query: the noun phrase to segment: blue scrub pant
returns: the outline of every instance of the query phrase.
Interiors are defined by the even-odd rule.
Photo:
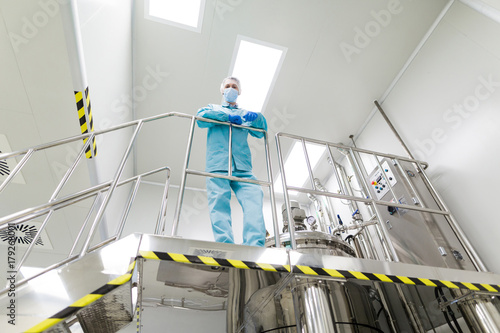
[[[263,214],[263,191],[259,185],[250,183],[233,181],[225,179],[208,177],[206,181],[207,189],[208,204],[210,211],[210,217],[212,225],[215,242],[234,243],[231,218],[231,210],[230,205],[232,188],[243,210],[243,244],[253,246],[264,246],[266,233],[265,224]],[[256,179],[251,172],[243,172],[235,170],[232,174],[234,177]],[[227,172],[214,172],[223,175],[227,175]]]

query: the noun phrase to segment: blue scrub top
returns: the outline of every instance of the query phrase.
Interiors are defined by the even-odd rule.
[[[200,128],[208,128],[207,139],[206,162],[206,172],[223,171],[228,171],[229,126],[200,121],[196,121]],[[232,134],[232,153],[233,167],[238,171],[252,171],[251,154],[247,140],[248,134],[258,138],[262,138],[264,133],[241,128],[233,127]],[[228,122],[228,114],[238,115],[242,117],[246,114],[247,110],[243,109],[225,103],[222,105],[210,104],[206,107],[202,108],[197,112],[197,116],[224,122]],[[243,122],[241,125],[262,129],[267,131],[267,121],[261,113],[257,113],[258,115],[257,119],[251,122]]]

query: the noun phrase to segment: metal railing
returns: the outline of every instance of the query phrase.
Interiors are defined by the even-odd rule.
[[[381,230],[379,237],[382,245],[386,245],[390,255],[388,260],[399,261],[397,253],[392,243],[387,229],[384,223],[378,223],[382,220],[378,205],[440,215],[444,216],[446,220],[469,256],[476,269],[480,271],[487,271],[485,266],[453,216],[431,183],[424,171],[428,164],[418,160],[395,155],[382,153],[315,139],[284,133],[277,133],[276,138],[280,170],[288,216],[291,248],[296,249],[295,226],[291,215],[289,191],[347,200],[351,202],[359,202],[367,204],[371,207]],[[285,170],[285,165],[283,157],[281,139],[283,137],[301,142],[308,173],[311,188],[288,186]],[[332,171],[339,183],[339,193],[330,192],[317,188],[307,150],[306,143],[310,143],[324,146],[332,165]],[[416,205],[401,204],[390,184],[389,178],[378,157],[391,159],[398,168],[417,199]],[[370,155],[376,160],[376,165],[389,188],[393,201],[377,200],[371,196],[367,182],[368,174],[359,153]],[[341,178],[335,166],[336,162],[331,148],[336,148],[346,156],[353,169],[355,175],[362,188],[363,197],[349,195],[342,186]],[[439,209],[433,209],[425,206],[407,175],[402,169],[400,161],[413,163],[435,201]]]
[[[269,146],[269,142],[267,132],[261,129],[238,125],[226,122],[222,122],[206,118],[192,116],[188,116],[192,118],[189,133],[182,177],[179,190],[179,194],[177,204],[175,210],[171,234],[173,236],[177,236],[178,227],[179,223],[187,176],[188,174],[215,178],[225,179],[233,181],[245,182],[255,184],[266,187],[268,186],[270,198],[274,232],[275,234],[275,245],[280,248],[279,235],[279,230],[276,211],[276,205],[274,191],[273,176]],[[189,164],[195,127],[195,121],[200,121],[214,123],[220,125],[229,127],[228,154],[228,176],[219,174],[189,169]],[[249,130],[262,133],[264,142],[266,162],[267,172],[267,180],[255,180],[237,177],[232,176],[232,132],[233,128],[244,128]]]
[[[166,166],[120,181],[126,163],[138,136],[144,124],[166,118],[173,117],[190,119],[191,123],[185,158],[182,178],[174,216],[172,231],[172,236],[176,236],[178,227],[186,181],[187,174],[246,182],[260,185],[269,188],[275,234],[279,237],[272,177],[272,171],[267,132],[263,130],[213,120],[175,112],[171,112],[129,122],[106,129],[59,140],[18,151],[0,154],[0,161],[23,156],[20,161],[0,186],[0,194],[4,191],[20,171],[36,153],[77,141],[84,140],[84,144],[52,194],[47,203],[26,209],[0,218],[0,230],[12,225],[19,224],[45,215],[44,220],[23,256],[16,266],[15,270],[19,271],[31,253],[37,241],[48,224],[54,212],[87,199],[93,199],[91,206],[66,259],[47,268],[35,275],[17,283],[22,284],[35,277],[40,275],[49,270],[80,258],[86,254],[114,241],[119,239],[143,178],[163,171],[167,172],[166,180],[154,233],[160,235],[165,234],[166,204],[170,179],[170,168]],[[58,196],[73,174],[87,148],[100,135],[125,129],[134,128],[133,132],[112,179],[84,190],[58,198]],[[188,169],[196,121],[203,121],[229,127],[229,167],[227,176],[223,175]],[[232,176],[232,154],[231,150],[232,132],[233,127],[246,129],[263,133],[267,171],[267,180],[255,180],[236,177]],[[124,209],[115,234],[95,246],[90,246],[116,188],[135,183]],[[76,255],[78,243],[83,239],[85,231],[90,225],[90,229],[84,239],[84,244]],[[95,216],[91,224],[91,218],[95,211]]]

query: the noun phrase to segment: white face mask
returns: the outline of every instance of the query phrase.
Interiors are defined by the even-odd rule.
[[[226,88],[225,90],[224,88],[224,93],[223,93],[225,101],[226,101],[229,103],[235,103],[238,97],[238,92],[236,89],[232,88]]]

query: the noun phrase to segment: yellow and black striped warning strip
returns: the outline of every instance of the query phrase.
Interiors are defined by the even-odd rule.
[[[149,251],[139,251],[141,257],[148,259],[164,260],[173,261],[184,263],[204,264],[210,266],[216,266],[231,267],[243,269],[252,269],[275,272],[290,272],[290,265],[278,265],[266,263],[260,263],[229,259],[222,259],[210,257],[187,255],[172,253]]]
[[[86,306],[94,302],[113,290],[126,283],[131,279],[133,270],[136,262],[135,259],[129,266],[126,274],[120,276],[107,283],[103,286],[86,295],[64,309],[47,319],[34,326],[24,333],[39,333],[44,331],[64,320]]]
[[[74,91],[79,120],[82,135],[89,132],[94,130],[92,112],[91,108],[89,92],[89,88],[87,87],[84,92],[80,91]],[[87,158],[91,158],[97,155],[97,149],[95,137],[85,152]],[[85,93],[86,102],[87,108],[87,114],[85,111],[85,106],[83,98],[83,93]],[[84,145],[88,139],[88,138],[84,139]],[[86,118],[88,113],[88,119]]]
[[[314,276],[324,276],[345,279],[351,279],[403,284],[410,285],[419,285],[431,287],[444,287],[452,289],[466,289],[474,291],[500,292],[500,285],[483,284],[430,279],[391,275],[361,272],[346,270],[340,270],[300,265],[296,265],[291,269],[289,265],[278,265],[237,260],[215,258],[211,257],[198,256],[152,251],[140,251],[140,256],[147,259],[165,260],[183,263],[204,264],[210,266],[218,266],[231,267],[243,269],[253,269],[276,272],[289,272]]]
[[[441,280],[430,279],[401,276],[372,273],[331,269],[297,265],[293,267],[293,273],[297,273],[309,275],[324,276],[328,276],[338,278],[363,280],[394,283],[400,283],[410,285],[418,285],[432,287],[444,287],[452,289],[468,289],[474,291],[482,291],[499,293],[500,289],[500,285],[481,284],[465,282],[460,282]]]

